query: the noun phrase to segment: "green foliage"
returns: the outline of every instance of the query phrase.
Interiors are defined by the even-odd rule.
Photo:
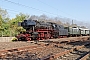
[[[16,15],[16,17],[12,19],[9,18],[8,15],[7,11],[0,8],[0,37],[3,36],[16,36],[19,32],[24,30],[22,27],[18,26],[18,22],[21,22],[27,18],[29,18],[29,15],[26,15],[22,13]]]
[[[24,28],[23,28],[19,26],[18,27],[18,22],[20,22],[24,20],[28,17],[30,16],[28,15],[26,15],[21,13],[17,15],[16,14],[16,18],[14,18],[10,20],[9,19],[8,25],[9,23],[9,31],[13,34],[10,36],[14,36],[18,34],[19,32],[24,30]]]
[[[13,42],[18,41],[18,39],[17,38],[13,38],[12,41]]]

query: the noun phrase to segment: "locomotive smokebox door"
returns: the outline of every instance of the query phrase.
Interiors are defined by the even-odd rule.
[[[21,22],[18,22],[18,26],[21,26]]]

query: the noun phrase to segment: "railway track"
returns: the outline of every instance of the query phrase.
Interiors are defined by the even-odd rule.
[[[19,48],[15,48],[6,50],[0,51],[0,59],[16,60],[61,60],[59,59],[63,60],[61,59],[67,59],[68,58],[68,60],[71,60],[69,58],[74,59],[74,60],[77,59],[84,59],[82,58],[86,59],[83,57],[85,57],[89,56],[90,50],[89,52],[90,48],[90,45],[89,44],[90,40],[85,41],[87,40],[83,41],[68,41],[70,42],[66,41],[62,42],[57,42],[49,41],[44,44],[37,44],[37,46],[30,46]],[[75,58],[72,58],[74,54]],[[82,53],[81,52],[85,51],[86,52]],[[78,54],[76,53],[81,53],[79,54]],[[81,54],[82,54],[83,55],[79,55]]]
[[[78,46],[76,48],[72,49],[72,51],[69,50],[66,55],[66,53],[61,56],[59,56],[56,58],[56,60],[86,60],[86,59],[89,59],[88,55],[89,56],[90,53],[90,43],[88,43],[84,45]],[[87,57],[88,57],[88,58]]]
[[[17,60],[26,58],[29,54],[29,58],[31,55],[31,57],[36,54],[32,53],[31,52],[31,51],[36,50],[38,50],[44,48],[46,44],[39,44],[41,45],[34,46],[30,46],[19,48],[15,48],[11,49],[3,50],[0,51],[0,59],[14,59],[12,60],[16,59],[14,60],[18,59]],[[28,53],[27,54],[27,52],[28,52]]]

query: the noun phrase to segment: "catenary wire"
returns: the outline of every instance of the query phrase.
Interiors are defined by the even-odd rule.
[[[50,14],[57,16],[57,14],[49,12],[42,10],[32,7],[19,3],[14,2],[7,0],[3,0],[5,1],[16,5],[28,8],[32,9],[43,12]],[[60,16],[61,16],[61,15],[60,14]]]

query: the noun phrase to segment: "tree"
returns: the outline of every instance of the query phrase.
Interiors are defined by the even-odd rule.
[[[3,20],[1,14],[0,16],[0,28],[2,25]]]
[[[40,21],[47,21],[48,19],[48,17],[44,14],[42,15],[40,15],[39,18]]]
[[[22,27],[18,26],[18,22],[21,22],[26,19],[29,18],[29,15],[27,15],[20,13],[21,14],[17,14],[15,18],[14,18],[9,21],[8,21],[10,29],[9,27],[9,29],[12,34],[10,35],[14,36],[17,35],[20,31],[24,30]]]
[[[34,15],[33,15],[28,19],[33,20],[38,20],[40,18],[38,16]]]
[[[5,31],[6,26],[8,26],[6,22],[9,20],[7,11],[2,9],[1,7],[0,10],[0,34],[1,32],[0,36],[3,36]]]
[[[6,22],[6,21],[10,19],[8,18],[9,16],[6,10],[5,10],[1,8],[0,9],[0,14],[4,22]]]

